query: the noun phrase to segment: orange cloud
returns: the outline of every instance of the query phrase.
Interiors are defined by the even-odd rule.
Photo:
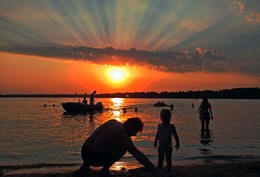
[[[232,3],[238,6],[241,14],[242,13],[243,13],[245,7],[244,3],[240,0],[236,0]]]
[[[251,23],[259,23],[260,21],[260,13],[251,12],[250,14],[246,16],[247,21]]]

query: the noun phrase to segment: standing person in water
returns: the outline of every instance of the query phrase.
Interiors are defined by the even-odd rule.
[[[113,119],[106,122],[98,127],[86,140],[82,147],[81,151],[81,155],[84,162],[80,170],[76,171],[75,175],[81,177],[85,175],[90,170],[90,166],[102,167],[99,173],[99,177],[109,177],[113,176],[110,173],[109,168],[124,155],[127,151],[134,156],[135,159],[143,165],[152,171],[153,171],[156,177],[165,177],[165,174],[158,169],[146,156],[146,155],[136,148],[131,138],[132,136],[136,136],[137,133],[143,129],[143,124],[141,120],[137,117],[133,117],[128,119],[123,123]]]
[[[90,96],[90,105],[94,105],[95,99],[94,100],[94,96],[96,92],[95,89],[92,94]]]
[[[210,132],[209,128],[210,118],[213,119],[212,108],[211,110],[211,105],[208,101],[208,97],[204,95],[203,100],[200,105],[197,112],[199,113],[199,117],[201,121],[201,134],[203,135],[204,133],[209,134]]]
[[[171,117],[171,111],[168,109],[165,108],[161,110],[160,115],[160,116],[162,123],[159,124],[154,142],[155,149],[157,147],[157,143],[159,139],[158,152],[158,168],[161,169],[163,164],[164,158],[164,156],[166,156],[167,168],[167,172],[169,173],[171,172],[172,164],[172,150],[173,152],[172,143],[172,136],[175,138],[176,144],[174,147],[178,150],[180,146],[179,139],[176,129],[174,125],[170,123]]]

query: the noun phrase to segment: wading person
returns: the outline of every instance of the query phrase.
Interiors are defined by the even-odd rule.
[[[200,105],[198,109],[199,117],[201,121],[201,134],[203,135],[204,133],[209,134],[210,134],[209,126],[210,120],[210,118],[213,119],[212,108],[211,110],[211,105],[208,101],[208,97],[204,95],[203,100]]]

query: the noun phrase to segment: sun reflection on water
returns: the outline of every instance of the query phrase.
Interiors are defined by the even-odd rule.
[[[113,170],[120,171],[124,173],[125,172],[129,170],[129,169],[133,169],[142,167],[143,166],[139,164],[134,162],[135,163],[131,163],[123,161],[123,158],[122,160],[115,162],[110,169]]]
[[[125,102],[124,98],[111,98],[111,100],[113,104],[114,108],[122,107],[124,104],[124,100]]]
[[[121,116],[119,116],[123,113],[121,112],[123,107],[124,107],[124,100],[125,102],[124,98],[112,98],[110,99],[112,102],[112,107],[111,105],[112,112],[114,116],[115,119],[119,121],[121,121]]]

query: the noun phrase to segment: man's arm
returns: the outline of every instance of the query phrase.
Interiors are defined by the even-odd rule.
[[[147,158],[145,154],[139,150],[133,145],[132,145],[128,147],[127,146],[127,151],[133,155],[138,162],[139,162],[146,167],[154,171],[155,170],[157,169],[151,161]]]
[[[133,155],[137,161],[154,172],[157,177],[164,177],[165,175],[150,161],[143,152],[139,151],[133,144],[127,148],[127,151]]]
[[[157,177],[163,177],[165,176],[151,161],[147,158],[145,154],[136,148],[132,141],[130,137],[126,136],[128,137],[125,136],[123,140],[123,143],[127,151],[134,156],[136,160],[147,168],[148,168],[154,172]]]

